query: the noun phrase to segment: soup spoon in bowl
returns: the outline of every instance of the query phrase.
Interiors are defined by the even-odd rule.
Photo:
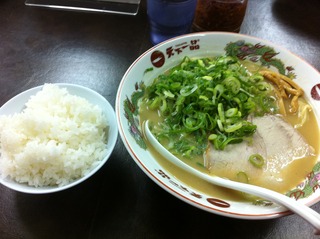
[[[268,189],[253,185],[233,181],[223,178],[216,176],[210,175],[202,172],[188,165],[169,152],[163,145],[159,143],[155,136],[150,132],[148,121],[144,122],[144,132],[147,139],[150,143],[161,155],[174,164],[184,170],[206,181],[215,185],[239,191],[254,195],[262,198],[267,199],[280,205],[286,208],[299,215],[307,221],[316,229],[315,234],[320,236],[320,215],[315,211],[309,207],[295,200],[277,192]]]

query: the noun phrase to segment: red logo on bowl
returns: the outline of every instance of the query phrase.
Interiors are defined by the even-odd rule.
[[[311,90],[311,94],[312,98],[316,100],[320,100],[320,84],[318,84],[314,86]]]
[[[165,61],[165,56],[162,52],[157,50],[158,51],[153,52],[151,55],[151,61],[152,65],[158,68],[162,67],[164,65]]]

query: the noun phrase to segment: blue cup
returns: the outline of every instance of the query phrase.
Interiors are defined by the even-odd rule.
[[[156,45],[161,42],[176,36],[182,35],[190,32],[194,16],[197,3],[197,0],[147,0],[147,9],[150,26],[150,36],[152,44]]]

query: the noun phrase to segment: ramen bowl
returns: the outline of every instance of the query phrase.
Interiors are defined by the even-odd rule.
[[[249,201],[236,199],[228,196],[228,192],[213,185],[209,185],[179,169],[172,169],[175,167],[164,159],[159,159],[156,151],[150,147],[144,135],[140,114],[139,102],[143,94],[143,87],[151,84],[156,77],[174,66],[178,65],[184,57],[197,58],[224,55],[231,55],[243,60],[250,61],[256,64],[261,64],[270,69],[287,75],[291,75],[304,91],[306,100],[313,109],[317,123],[320,126],[320,75],[313,67],[297,56],[283,48],[265,40],[240,34],[232,33],[214,32],[216,33],[193,33],[174,38],[155,46],[144,53],[131,65],[124,75],[118,89],[116,101],[116,114],[119,131],[123,142],[133,159],[141,169],[157,184],[165,190],[183,201],[205,211],[224,216],[245,219],[266,219],[280,217],[290,213],[287,209],[274,203],[262,200],[258,203],[253,203]],[[317,203],[320,199],[320,191],[318,187],[320,172],[319,155],[314,164],[305,175],[303,180],[285,194],[309,206]],[[205,190],[205,186],[212,187],[212,193]],[[319,139],[319,132],[314,131],[315,136]]]
[[[86,160],[86,163],[91,166],[87,168],[76,178],[69,174],[76,175],[74,172],[87,166],[81,162],[85,158],[93,158],[93,151],[89,157],[85,145],[76,145],[73,148],[67,147],[66,150],[78,153],[78,155],[72,154],[75,160],[68,160],[70,153],[60,156],[65,159],[62,163],[59,156],[54,158],[49,156],[59,150],[51,144],[47,144],[40,141],[41,135],[35,134],[41,143],[38,144],[36,151],[44,151],[46,155],[41,158],[44,162],[49,159],[49,163],[43,169],[53,173],[49,174],[55,176],[54,179],[58,182],[65,179],[61,178],[56,179],[56,175],[61,176],[67,175],[69,181],[60,185],[46,186],[35,186],[25,181],[20,183],[12,179],[10,175],[6,177],[0,177],[0,183],[5,186],[13,190],[25,193],[34,194],[47,194],[62,191],[78,185],[92,176],[107,162],[115,146],[118,135],[118,131],[114,109],[108,101],[102,96],[96,92],[88,88],[79,85],[62,83],[55,84],[61,89],[66,89],[70,96],[68,100],[62,99],[66,102],[72,102],[72,107],[68,110],[75,114],[80,113],[74,106],[78,104],[74,98],[70,98],[72,96],[80,97],[77,101],[81,103],[81,107],[85,106],[83,99],[87,101],[89,106],[100,108],[102,114],[105,115],[108,125],[102,133],[107,135],[107,142],[100,147],[107,147],[102,152],[100,160]],[[27,90],[17,95],[4,104],[0,109],[0,116],[6,116],[18,114],[25,108],[27,102],[44,88],[44,84]],[[65,112],[66,108],[71,105],[71,103],[65,105],[61,104],[57,104],[58,100],[54,100],[54,112]],[[72,124],[69,118],[62,123],[69,134],[79,133],[79,129],[65,127],[64,122],[69,122],[69,125],[75,125],[75,119]],[[17,167],[20,172],[24,172],[31,167],[32,171],[39,169],[28,163],[21,164],[26,167]],[[81,143],[86,143],[93,147],[93,140],[91,139],[86,141],[78,140]],[[57,145],[67,144],[72,137],[67,137],[66,141],[61,143],[59,139]],[[35,152],[33,155],[36,159],[33,163],[41,161]],[[46,137],[44,141],[48,138],[60,138],[56,134]],[[59,134],[63,134],[63,130],[58,127],[52,130],[58,130]],[[89,121],[85,118],[85,125],[89,125],[94,126]],[[37,125],[40,126],[47,125],[47,121],[44,121]],[[44,113],[36,116],[46,118]],[[62,167],[65,174],[60,173],[60,167]],[[7,157],[11,159],[13,158],[17,161],[17,157]],[[79,117],[78,116],[77,120],[82,119],[86,117]],[[59,165],[59,168],[54,168],[55,165]],[[79,134],[75,137],[82,138]],[[43,131],[48,132],[44,127]],[[49,118],[52,122],[53,117]],[[29,159],[27,156],[23,159]],[[46,146],[46,150],[42,147]],[[26,152],[26,149],[21,152]],[[86,114],[88,112],[86,107]],[[32,120],[27,122],[33,122]],[[83,130],[81,134],[85,132]],[[80,120],[79,123],[83,122]]]

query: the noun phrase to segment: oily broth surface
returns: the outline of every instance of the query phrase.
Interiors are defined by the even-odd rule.
[[[250,181],[250,183],[267,188],[282,193],[284,193],[295,187],[304,180],[307,174],[312,171],[312,169],[316,162],[319,152],[320,137],[319,128],[317,124],[316,118],[313,112],[309,112],[308,122],[301,127],[297,129],[311,146],[315,149],[315,155],[296,160],[294,160],[282,169],[282,177],[283,179],[275,189],[258,181],[260,180]],[[213,185],[188,173],[171,163],[163,157],[147,142],[148,148],[161,166],[173,175],[179,180],[183,182],[187,185],[208,195],[214,197],[222,198],[226,200],[241,201],[245,200],[243,194]],[[157,112],[149,110],[145,104],[141,104],[140,109],[140,122],[142,123],[148,120],[154,123],[158,122],[161,120]],[[204,167],[198,166],[204,164],[204,160],[202,155],[191,159],[181,158],[184,162],[198,170],[209,173]],[[283,118],[293,125],[297,124],[299,121],[297,115],[289,114]],[[252,72],[258,71],[261,67],[256,64],[245,62],[244,65]],[[290,104],[287,101],[286,104]]]

